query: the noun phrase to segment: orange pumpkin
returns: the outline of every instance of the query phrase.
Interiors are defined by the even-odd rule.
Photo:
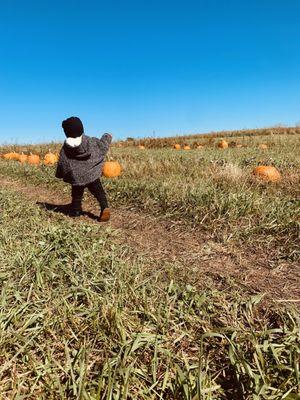
[[[277,182],[281,180],[281,175],[280,173],[275,167],[271,166],[258,166],[253,170],[253,174],[259,178],[265,181],[273,182]]]
[[[10,152],[3,155],[4,160],[5,159],[10,160],[18,160],[19,156],[19,154],[15,152]]]
[[[191,147],[188,145],[186,145],[182,148],[185,150],[191,150]]]
[[[116,161],[108,161],[104,163],[102,171],[102,175],[108,178],[112,178],[117,177],[121,175],[121,165]]]
[[[58,160],[58,156],[50,151],[45,155],[44,160],[44,164],[49,165],[54,165]]]
[[[18,160],[20,163],[26,163],[28,158],[28,156],[23,153],[19,155]]]
[[[222,149],[224,149],[228,148],[228,142],[226,140],[222,140],[218,143],[218,147]]]
[[[39,155],[36,155],[31,153],[28,157],[28,164],[35,165],[39,165],[40,161],[40,159]]]
[[[180,144],[176,144],[172,147],[175,147],[173,148],[177,150],[181,149],[181,145]]]
[[[10,160],[11,158],[11,154],[13,153],[5,153],[4,155],[3,153],[3,158],[7,160]]]
[[[12,155],[12,159],[18,161],[20,156],[20,154],[16,152],[13,152]]]
[[[138,149],[144,150],[145,148],[145,146],[141,145],[137,146],[140,148]]]
[[[268,149],[268,145],[266,144],[259,144],[258,148],[259,147],[261,149]]]

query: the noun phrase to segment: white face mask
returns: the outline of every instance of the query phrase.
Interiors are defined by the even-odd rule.
[[[77,147],[81,144],[82,140],[82,136],[74,138],[71,137],[67,138],[66,141],[67,144],[72,147]]]

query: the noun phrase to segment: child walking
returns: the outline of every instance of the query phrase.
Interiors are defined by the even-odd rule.
[[[106,195],[100,180],[101,173],[104,162],[105,156],[109,149],[112,140],[112,136],[106,132],[100,139],[94,137],[90,137],[84,134],[84,129],[81,120],[77,117],[70,117],[62,122],[62,127],[67,138],[64,143],[60,152],[59,160],[55,176],[72,185],[72,200],[70,216],[79,217],[82,213],[82,201],[85,188],[87,188],[97,200],[100,206],[100,215],[97,221],[104,222],[110,220],[110,212]]]

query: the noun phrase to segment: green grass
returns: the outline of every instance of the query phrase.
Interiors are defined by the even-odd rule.
[[[0,304],[0,399],[67,399],[170,399],[175,400],[268,399],[299,399],[300,382],[299,373],[299,320],[296,312],[288,308],[265,307],[260,297],[247,297],[237,291],[198,290],[191,285],[187,276],[180,278],[181,265],[155,262],[134,255],[128,247],[117,245],[117,233],[108,227],[69,220],[61,215],[44,211],[12,191],[0,189],[1,224],[0,229],[0,277],[1,285]]]

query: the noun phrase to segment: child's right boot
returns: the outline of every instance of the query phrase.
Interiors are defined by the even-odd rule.
[[[69,216],[72,217],[80,217],[82,214],[83,216],[83,214],[82,210],[71,209],[69,212]]]

